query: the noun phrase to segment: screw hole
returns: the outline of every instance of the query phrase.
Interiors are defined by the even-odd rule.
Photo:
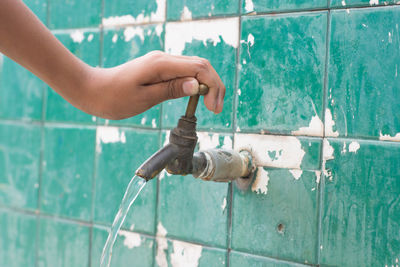
[[[278,223],[277,229],[278,233],[283,234],[284,234],[285,227],[281,222],[279,225]]]

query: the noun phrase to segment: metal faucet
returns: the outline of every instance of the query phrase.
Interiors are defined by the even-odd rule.
[[[201,84],[199,86],[199,94],[190,97],[186,110],[185,115],[180,118],[177,126],[170,132],[169,143],[154,154],[137,169],[136,175],[141,177],[148,181],[154,178],[165,168],[170,174],[181,175],[191,174],[195,177],[205,180],[210,180],[220,182],[229,182],[237,178],[248,179],[240,184],[247,186],[249,178],[251,177],[255,169],[252,156],[250,152],[246,151],[235,152],[235,151],[223,149],[211,149],[194,153],[198,138],[196,132],[196,120],[195,113],[199,101],[200,95],[206,95],[209,90],[208,86]]]

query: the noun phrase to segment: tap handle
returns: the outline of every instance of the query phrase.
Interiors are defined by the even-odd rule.
[[[200,84],[199,87],[199,94],[195,95],[190,97],[187,107],[185,115],[185,117],[190,118],[194,117],[197,106],[199,99],[200,95],[205,95],[209,92],[209,88],[208,86],[204,84]]]

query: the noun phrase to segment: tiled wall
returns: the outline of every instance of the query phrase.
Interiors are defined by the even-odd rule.
[[[92,66],[111,67],[154,50],[163,50],[173,54],[196,55],[208,58],[221,76],[227,88],[224,112],[215,116],[202,106],[197,111],[200,147],[250,147],[258,158],[259,166],[256,179],[248,192],[240,192],[235,185],[204,182],[188,177],[162,175],[148,184],[132,207],[114,249],[112,266],[280,266],[399,266],[400,246],[400,8],[395,1],[366,0],[160,0],[25,0],[37,15],[72,52]],[[134,118],[121,121],[109,121],[84,114],[71,106],[39,80],[7,58],[1,57],[0,88],[0,266],[97,266],[107,233],[129,180],[138,166],[162,145],[184,110],[187,99],[168,101]]]

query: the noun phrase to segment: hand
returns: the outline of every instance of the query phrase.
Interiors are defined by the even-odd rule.
[[[197,57],[181,56],[174,56],[158,51],[154,51],[117,67],[106,69],[96,68],[92,68],[87,76],[89,80],[87,86],[88,92],[82,101],[87,101],[87,106],[83,103],[76,103],[80,108],[89,113],[101,117],[111,119],[124,119],[141,113],[155,105],[166,100],[171,99],[194,95],[198,93],[199,83],[204,83],[210,88],[209,92],[204,98],[205,106],[211,111],[218,114],[222,111],[225,92],[225,87],[217,73],[206,59]]]

